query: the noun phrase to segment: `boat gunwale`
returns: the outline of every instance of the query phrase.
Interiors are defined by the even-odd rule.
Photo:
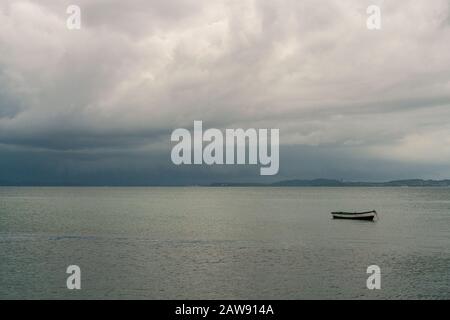
[[[351,215],[357,215],[368,214],[372,213],[374,214],[378,213],[374,210],[370,210],[372,211],[356,212],[342,212],[344,211],[336,212],[331,212],[332,215],[336,214]]]

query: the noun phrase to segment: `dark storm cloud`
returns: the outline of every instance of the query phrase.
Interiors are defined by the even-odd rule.
[[[81,181],[112,181],[95,175],[97,171],[108,172],[115,180],[194,181],[220,180],[222,176],[235,179],[254,178],[253,168],[177,168],[170,163],[170,132],[179,127],[192,128],[193,120],[203,120],[206,127],[229,128],[280,128],[282,149],[280,176],[323,176],[361,179],[381,177],[449,175],[450,145],[450,54],[449,2],[444,0],[428,1],[328,1],[319,7],[313,0],[263,1],[172,0],[168,1],[76,1],[82,10],[82,30],[70,31],[66,29],[66,9],[73,1],[5,1],[0,4],[0,132],[1,154],[10,179],[23,168],[36,168],[28,175],[37,181],[47,176],[61,177],[60,162]],[[369,32],[366,27],[366,7],[371,4],[379,4],[382,11],[382,30]],[[31,155],[38,158],[35,165],[27,164]],[[369,166],[378,170],[365,170]],[[302,159],[299,169],[297,159]]]

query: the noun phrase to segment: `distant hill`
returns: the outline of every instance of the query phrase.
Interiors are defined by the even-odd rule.
[[[303,180],[295,179],[293,180],[285,180],[273,183],[266,184],[260,183],[214,183],[209,186],[216,187],[244,187],[248,186],[259,187],[267,187],[269,186],[276,187],[280,186],[285,187],[450,187],[450,179],[442,180],[427,180],[419,179],[397,180],[385,182],[352,182],[329,179],[323,179]]]

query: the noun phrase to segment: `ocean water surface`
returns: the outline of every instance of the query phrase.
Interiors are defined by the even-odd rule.
[[[258,299],[450,299],[450,188],[254,188],[158,187],[142,188],[20,188],[0,187],[0,299],[7,299]],[[377,209],[380,219],[376,222],[332,220],[329,212],[337,210],[361,210]],[[66,285],[66,267],[77,264],[81,269],[81,290],[67,290]],[[367,290],[367,267],[374,264],[381,268],[381,290]]]

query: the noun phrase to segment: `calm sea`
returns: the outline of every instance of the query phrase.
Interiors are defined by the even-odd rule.
[[[387,299],[450,299],[450,189],[444,188],[187,188],[0,188],[0,299],[22,298],[143,299]],[[331,220],[330,211],[377,209],[380,217],[379,222]],[[66,267],[77,264],[81,269],[81,290],[67,290],[66,285]],[[381,268],[381,290],[367,290],[367,267],[374,264]]]

